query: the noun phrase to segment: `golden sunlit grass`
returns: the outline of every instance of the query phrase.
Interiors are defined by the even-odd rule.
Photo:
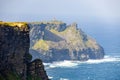
[[[7,26],[16,27],[14,26],[20,27],[24,27],[22,26],[26,27],[27,25],[27,23],[25,22],[4,22],[0,21],[0,25]]]
[[[16,30],[20,30],[21,31],[26,30],[24,31],[29,31],[28,27],[28,23],[26,22],[4,22],[0,21],[0,27],[12,27]]]

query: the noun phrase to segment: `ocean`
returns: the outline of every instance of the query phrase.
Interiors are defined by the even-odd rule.
[[[93,27],[90,27],[90,28],[83,26],[85,27],[81,27],[84,32],[85,32],[97,40],[99,44],[101,44],[105,51],[105,55],[104,59],[98,60],[89,60],[84,62],[78,61],[64,61],[49,63],[44,63],[45,67],[46,70],[48,75],[51,80],[120,80],[120,31],[120,26],[114,26],[114,25],[107,28],[104,27],[107,25],[102,25],[102,26],[97,28],[92,26],[96,26],[94,25],[89,25]]]
[[[45,67],[47,71],[47,73],[52,80],[120,80],[120,55],[119,57],[117,56],[105,56],[105,58],[100,60],[89,60],[85,62],[75,61],[69,61],[53,62],[52,64],[50,63],[46,63],[48,64],[44,63],[44,65],[47,67]]]

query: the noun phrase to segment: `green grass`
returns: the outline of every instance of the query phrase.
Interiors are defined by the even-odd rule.
[[[22,80],[20,76],[15,73],[10,71],[11,72],[6,72],[6,75],[4,76],[0,75],[0,80]],[[43,80],[39,77],[41,76],[27,76],[27,80]]]
[[[4,76],[2,75],[0,75],[0,80],[21,80],[20,76],[18,75],[16,75],[18,74],[10,71],[7,71]]]
[[[96,41],[92,39],[88,39],[88,41],[86,41],[86,46],[90,48],[93,48],[98,49],[99,48]]]
[[[76,33],[76,29],[75,31],[74,27],[69,27],[63,31],[59,32],[57,30],[53,29],[50,30],[51,32],[55,34],[59,34],[63,35],[67,33],[67,32],[71,30],[73,34]]]
[[[22,80],[19,78],[21,77],[16,74],[12,72],[11,72],[9,73],[8,74],[8,80]]]
[[[36,50],[39,49],[45,50],[45,51],[49,50],[49,46],[46,42],[45,40],[39,40],[39,42],[38,40],[32,48]]]
[[[5,80],[3,76],[1,74],[0,76],[0,80]]]
[[[59,32],[53,29],[50,30],[51,32],[58,35],[62,35],[67,36],[70,43],[76,44],[76,43],[78,40],[82,42],[81,36],[80,35],[78,31],[78,29],[77,31],[75,27],[69,27],[64,30],[65,31]]]

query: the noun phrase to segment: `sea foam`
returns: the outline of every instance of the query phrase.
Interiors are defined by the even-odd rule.
[[[64,78],[60,78],[60,80],[68,80],[70,79]]]
[[[77,68],[78,65],[85,64],[96,64],[110,62],[120,62],[120,56],[110,56],[108,55],[106,56],[102,59],[93,60],[91,59],[87,61],[69,61],[67,60],[61,61],[50,63],[44,63],[44,64],[46,67],[46,69],[59,67],[62,68]]]
[[[86,63],[91,64],[95,64],[108,62],[119,62],[120,61],[120,57],[118,56],[110,57],[112,56],[106,56],[102,59],[98,60],[90,60],[86,61]]]

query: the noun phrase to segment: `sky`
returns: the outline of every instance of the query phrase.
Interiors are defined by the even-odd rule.
[[[0,0],[0,20],[9,21],[34,21],[45,20],[49,20],[55,18],[63,20],[69,20],[78,21],[78,20],[82,22],[87,21],[102,21],[108,23],[118,23],[118,22],[120,19],[120,0]]]
[[[54,19],[60,20],[68,23],[77,22],[80,27],[84,31],[88,34],[95,38],[105,49],[107,51],[111,50],[114,52],[113,50],[117,49],[119,49],[115,51],[119,51],[120,45],[119,46],[120,41],[120,37],[119,39],[120,33],[120,0],[0,0],[0,21],[25,21],[29,22],[36,21],[48,21]],[[105,44],[106,42],[106,46]],[[113,47],[115,48],[112,48]]]

